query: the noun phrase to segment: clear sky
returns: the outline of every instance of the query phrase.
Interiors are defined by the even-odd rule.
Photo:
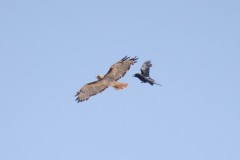
[[[240,160],[240,154],[240,0],[171,0],[167,1],[155,0],[123,0],[119,1],[95,0],[84,1],[80,0],[49,0],[33,1],[1,0],[0,5],[0,102],[0,160],[148,160]],[[127,55],[140,57],[138,61],[120,81],[128,83],[128,88],[118,91],[110,88],[82,103],[76,103],[74,95],[84,84],[96,80],[95,75],[100,74],[105,74],[111,65]],[[145,60],[152,60],[151,77],[164,86],[151,86],[147,84],[141,84],[139,80],[131,76],[138,71]]]

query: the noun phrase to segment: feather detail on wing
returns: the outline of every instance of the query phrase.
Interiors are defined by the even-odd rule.
[[[105,76],[106,77],[108,77],[116,81],[123,77],[133,64],[136,63],[138,58],[136,57],[129,59],[130,57],[125,56],[125,57],[116,63],[111,66],[111,67]]]
[[[80,91],[77,92],[76,97],[77,97],[76,100],[77,102],[81,102],[89,99],[90,97],[95,95],[103,91],[110,86],[109,85],[109,84],[107,80],[103,79],[104,80],[96,81],[92,82],[84,85],[80,90]]]
[[[150,67],[152,67],[151,61],[148,61],[144,62],[141,68],[141,74],[146,77],[149,77],[150,71]]]

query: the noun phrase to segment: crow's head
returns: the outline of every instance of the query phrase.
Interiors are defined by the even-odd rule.
[[[142,75],[140,73],[136,73],[132,76],[134,77],[138,77]]]

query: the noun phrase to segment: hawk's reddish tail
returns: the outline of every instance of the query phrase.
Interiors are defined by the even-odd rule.
[[[120,90],[125,88],[129,85],[126,83],[116,82],[113,87],[115,88],[113,89]]]

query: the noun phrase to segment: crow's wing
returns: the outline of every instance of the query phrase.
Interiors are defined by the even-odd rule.
[[[149,77],[150,71],[150,67],[152,67],[151,61],[149,60],[145,62],[144,62],[141,68],[141,74],[146,77]]]

